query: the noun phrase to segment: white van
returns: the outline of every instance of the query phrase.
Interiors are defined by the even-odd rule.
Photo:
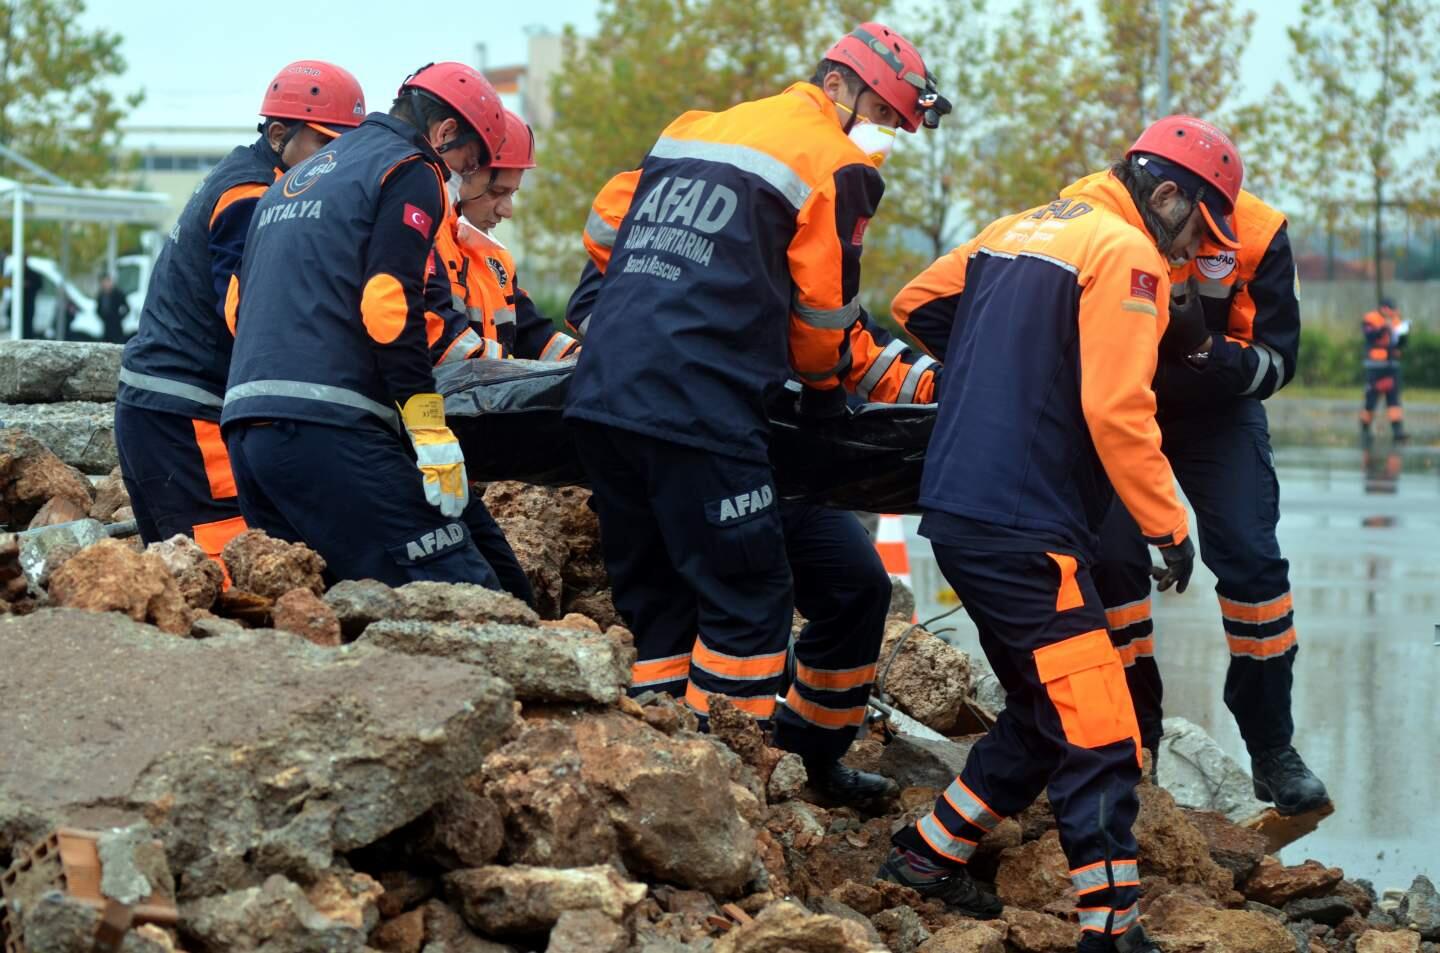
[[[53,338],[56,325],[57,290],[63,287],[72,311],[67,338],[99,340],[103,335],[103,325],[98,315],[94,298],[83,292],[71,281],[63,277],[57,264],[49,258],[26,256],[25,265],[43,279],[36,301],[33,325],[34,337]],[[6,340],[10,337],[11,296],[19,283],[14,278],[14,256],[6,255],[4,267],[5,288],[0,316],[0,327]]]

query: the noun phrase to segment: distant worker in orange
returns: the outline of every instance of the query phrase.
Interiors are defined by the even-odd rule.
[[[1401,351],[1410,330],[1410,323],[1402,318],[1392,299],[1382,298],[1377,309],[1367,313],[1362,320],[1362,331],[1365,341],[1364,365],[1366,381],[1364,405],[1359,417],[1363,442],[1368,446],[1372,438],[1370,427],[1374,417],[1374,410],[1383,395],[1394,441],[1401,442],[1406,440],[1403,423],[1404,412],[1401,402]]]
[[[1185,591],[1196,553],[1161,443],[1151,383],[1169,320],[1171,262],[1193,260],[1205,237],[1232,249],[1238,246],[1229,222],[1244,173],[1239,154],[1223,132],[1197,118],[1168,117],[1109,170],[1087,177],[1044,206],[1000,219],[909,282],[894,301],[894,316],[925,349],[948,364],[921,486],[922,534],[931,540],[938,565],[978,627],[981,645],[1007,693],[1006,708],[928,815],[898,831],[879,876],[906,885],[970,917],[998,916],[1001,904],[969,878],[967,866],[981,838],[1048,788],[1078,903],[1081,953],[1157,950],[1138,923],[1138,851],[1132,829],[1140,770],[1140,733],[1121,659],[1108,637],[1104,607],[1091,575],[1101,522],[1117,494],[1164,561],[1158,586]]]

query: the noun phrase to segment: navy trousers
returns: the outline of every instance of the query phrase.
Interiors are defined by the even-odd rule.
[[[576,444],[591,481],[616,606],[635,635],[638,658],[633,671],[632,694],[656,690],[680,696],[701,716],[708,714],[710,696],[719,695],[763,721],[773,721],[776,744],[813,761],[833,760],[845,752],[862,723],[889,602],[890,582],[867,536],[852,514],[778,502],[769,464],[726,457],[610,427],[581,423],[574,425]],[[810,621],[796,642],[796,678],[777,707],[795,607]]]
[[[395,586],[418,580],[474,583],[494,589],[504,589],[494,566],[503,563],[508,578],[525,578],[502,532],[476,497],[460,519],[447,518],[427,502],[414,458],[400,436],[383,428],[340,428],[302,421],[280,420],[260,423],[243,422],[226,429],[242,511],[250,525],[284,540],[303,542],[326,559],[328,581],[370,578]]]
[[[973,747],[960,774],[936,802],[932,812],[894,835],[893,842],[942,864],[968,864],[981,838],[1005,817],[1021,812],[1047,787],[1077,898],[1081,931],[1119,935],[1138,919],[1137,846],[1131,829],[1139,808],[1135,790],[1140,778],[1139,731],[1120,660],[1106,633],[1104,610],[1086,567],[1072,556],[1043,552],[997,552],[933,543],[938,566],[978,628],[981,647],[1006,693],[1006,705],[991,730]]]
[[[1263,404],[1247,398],[1218,408],[1214,412],[1162,420],[1163,449],[1185,494],[1195,511],[1201,560],[1215,575],[1222,628],[1231,654],[1223,695],[1251,754],[1291,743],[1294,728],[1291,707],[1294,662],[1298,649],[1287,561],[1282,557],[1276,533],[1279,515],[1279,491]],[[1107,520],[1095,576],[1114,640],[1126,664],[1145,745],[1152,746],[1159,741],[1162,689],[1153,658],[1155,648],[1150,621],[1148,554],[1132,519],[1117,502]]]
[[[192,537],[208,555],[217,559],[228,541],[247,528],[241,512],[230,460],[217,423],[117,403],[115,410],[115,439],[122,473],[143,543],[149,544],[181,534]]]

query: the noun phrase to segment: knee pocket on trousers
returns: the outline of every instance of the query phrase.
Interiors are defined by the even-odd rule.
[[[1122,663],[1105,630],[1094,630],[1033,651],[1037,674],[1059,716],[1066,739],[1077,747],[1093,749],[1128,739],[1138,739],[1138,726]]]
[[[707,506],[707,520],[712,526],[706,542],[708,552],[707,559],[718,576],[727,577],[766,572],[784,564],[786,560],[783,526],[777,510],[772,508],[734,522],[717,520]]]

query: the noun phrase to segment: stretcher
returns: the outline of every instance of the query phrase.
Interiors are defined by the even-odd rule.
[[[925,452],[935,420],[934,405],[863,404],[824,418],[800,413],[794,385],[771,405],[771,456],[780,498],[853,510],[890,513],[918,512],[918,493]],[[512,480],[547,486],[585,485],[586,479],[562,414],[574,362],[548,363],[519,360],[468,360],[436,369],[437,386],[445,401],[447,422],[461,445],[470,479],[484,482]]]

